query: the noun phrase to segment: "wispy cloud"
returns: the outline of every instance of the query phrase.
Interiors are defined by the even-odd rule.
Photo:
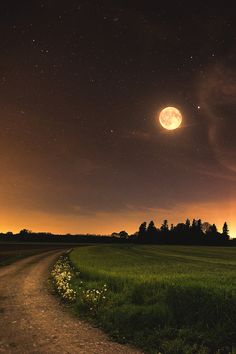
[[[224,63],[219,63],[208,70],[205,78],[200,80],[199,91],[200,104],[205,116],[208,121],[208,137],[210,145],[218,162],[225,168],[230,171],[236,173],[236,162],[235,158],[236,154],[236,132],[232,128],[236,113],[236,70],[230,69]]]

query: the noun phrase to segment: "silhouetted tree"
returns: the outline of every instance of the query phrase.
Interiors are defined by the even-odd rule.
[[[162,232],[168,232],[169,231],[168,222],[167,220],[164,220],[162,226],[161,224],[161,228],[160,228]]]
[[[226,222],[225,222],[222,229],[222,233],[224,236],[228,236],[229,232],[228,226]]]
[[[141,242],[145,242],[146,234],[146,230],[147,232],[146,228],[147,224],[148,223],[144,222],[140,225],[138,233],[138,240]]]
[[[187,234],[186,229],[186,224],[184,223],[178,223],[174,228],[174,232],[173,236],[174,236],[173,242],[176,243],[184,243],[186,239]]]
[[[196,223],[196,231],[198,234],[199,236],[202,232],[202,223],[201,219],[198,219]]]
[[[217,228],[215,224],[211,224],[213,225],[210,225],[206,234],[206,239],[207,243],[212,243],[214,244],[220,241],[221,240],[220,237],[221,235],[218,233]]]
[[[222,229],[222,239],[225,241],[229,240],[229,231],[227,223],[225,222]]]
[[[111,235],[111,237],[119,237],[119,233],[115,232],[114,231]]]
[[[119,233],[119,237],[122,239],[128,239],[128,235],[129,236],[127,232],[123,230],[124,231],[120,231]]]
[[[20,236],[27,236],[33,233],[31,232],[33,231],[26,229],[22,229],[19,233]]]
[[[211,233],[215,235],[216,233],[217,235],[217,228],[215,224],[214,224],[210,226],[209,230]]]
[[[206,234],[208,232],[211,225],[209,222],[204,222],[202,225],[202,231]]]
[[[194,218],[192,221],[191,230],[194,234],[196,231],[196,221]]]
[[[154,222],[152,221],[151,220],[147,228],[147,238],[148,242],[155,242],[157,233],[157,228],[155,226]]]
[[[185,224],[186,231],[189,231],[190,229],[190,221],[187,217]]]

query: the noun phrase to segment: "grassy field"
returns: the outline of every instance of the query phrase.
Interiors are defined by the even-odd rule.
[[[119,341],[133,343],[147,352],[156,353],[192,354],[215,353],[236,353],[236,248],[207,247],[132,245],[95,245],[76,249],[71,252],[70,259],[80,272],[75,284],[78,294],[76,302],[76,310],[80,316],[85,316],[94,321]]]

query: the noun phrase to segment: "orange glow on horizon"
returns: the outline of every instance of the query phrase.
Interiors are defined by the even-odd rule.
[[[61,234],[65,234],[69,233],[74,234],[84,233],[97,234],[109,234],[123,230],[125,230],[129,233],[133,233],[137,231],[140,224],[144,221],[153,220],[158,228],[164,219],[168,219],[169,226],[172,223],[185,222],[186,218],[194,219],[201,219],[217,225],[219,231],[221,231],[224,221],[228,222],[231,237],[236,237],[236,220],[234,216],[236,215],[236,201],[229,203],[220,203],[218,208],[216,203],[207,203],[186,205],[182,205],[169,210],[159,209],[149,209],[136,211],[130,208],[127,211],[114,213],[97,213],[93,215],[68,215],[54,214],[39,212],[10,210],[12,211],[1,210],[1,232],[13,231],[15,234],[24,228],[34,231],[49,232]]]

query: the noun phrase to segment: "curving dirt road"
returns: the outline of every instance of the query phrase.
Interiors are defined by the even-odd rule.
[[[79,320],[71,315],[60,305],[55,297],[49,294],[46,284],[50,267],[63,250],[55,250],[38,254],[19,261],[9,266],[3,267],[0,271],[0,353],[18,353],[22,354],[27,353],[33,354],[46,353],[97,354],[104,353],[108,354],[112,353],[135,354],[141,353],[135,349],[109,341],[108,337],[101,331],[84,322]]]

